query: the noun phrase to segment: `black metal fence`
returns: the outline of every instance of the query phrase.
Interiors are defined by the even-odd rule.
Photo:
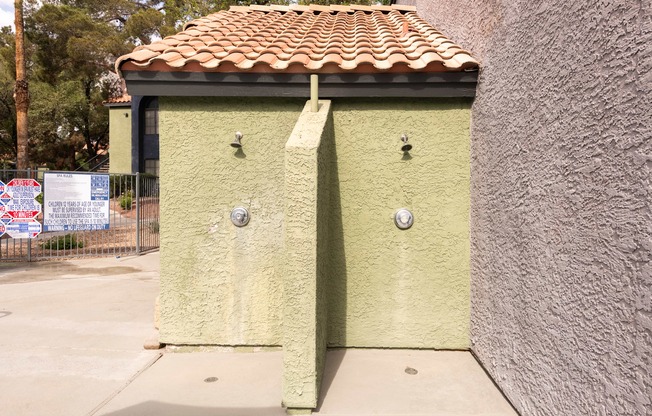
[[[6,232],[0,238],[0,261],[35,261],[47,259],[136,255],[159,248],[159,181],[157,177],[144,174],[107,174],[71,172],[57,172],[37,170],[0,170],[0,181],[6,185],[13,179],[34,179],[40,183],[43,192],[35,199],[44,205],[45,186],[43,178],[45,173],[62,173],[80,175],[106,175],[109,179],[109,224],[108,229],[69,231],[44,231],[34,238],[14,238]],[[7,204],[0,199],[0,219],[8,230],[11,221],[6,214],[2,219],[2,210],[7,211]],[[35,218],[42,225],[44,215],[42,210]]]

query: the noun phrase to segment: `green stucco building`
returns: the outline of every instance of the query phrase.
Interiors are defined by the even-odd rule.
[[[104,104],[109,109],[109,143],[110,147],[109,156],[109,169],[110,173],[132,173],[132,128],[131,105],[131,97],[127,95],[110,99]]]
[[[310,411],[317,403],[326,347],[469,349],[470,312],[469,196],[470,182],[469,132],[471,101],[475,91],[477,61],[418,17],[412,7],[382,6],[253,6],[237,7],[188,23],[184,31],[121,57],[117,64],[132,94],[158,97],[159,113],[161,201],[161,261],[160,340],[170,345],[282,346],[285,355],[283,402],[291,412]],[[414,221],[408,229],[397,227],[396,213],[406,208]],[[233,216],[237,208],[245,208],[249,222],[242,227]]]

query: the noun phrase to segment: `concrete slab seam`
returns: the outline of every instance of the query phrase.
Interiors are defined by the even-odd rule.
[[[92,410],[86,416],[93,416],[125,389],[137,378],[143,373],[157,362],[163,355],[163,353],[158,353],[155,357],[150,360],[144,367],[137,372],[121,387],[115,391],[108,397],[99,404]]]

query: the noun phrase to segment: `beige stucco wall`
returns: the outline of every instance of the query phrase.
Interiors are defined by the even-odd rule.
[[[280,345],[282,337],[282,293],[284,185],[284,147],[304,104],[302,100],[260,99],[174,98],[160,97],[161,222],[161,342],[184,344]],[[247,207],[252,217],[247,227],[237,228],[230,222],[230,211],[237,206]],[[234,139],[236,130],[243,133],[243,151],[237,152],[228,144]]]
[[[310,102],[307,103],[286,145],[285,164],[286,173],[285,194],[286,205],[285,214],[285,238],[284,297],[284,337],[283,342],[284,358],[283,401],[286,407],[307,409],[317,407],[326,351],[327,301],[325,294],[325,282],[331,278],[331,271],[328,266],[329,252],[328,247],[330,179],[328,164],[330,160],[333,139],[331,101],[321,101],[319,112],[312,112]]]
[[[340,196],[331,199],[331,233],[332,273],[329,309],[329,342],[330,346],[433,348],[467,348],[469,344],[469,148],[470,100],[339,100],[334,102],[333,115],[337,159],[334,166],[336,180],[334,191]],[[393,215],[398,208],[409,208],[415,216],[414,225],[408,230],[400,230],[394,225]],[[408,157],[400,151],[400,137],[405,132],[414,147]]]
[[[323,163],[328,174],[318,180],[328,192],[320,195],[312,210],[326,210],[328,217],[317,233],[318,269],[327,274],[326,285],[315,287],[321,293],[313,310],[328,317],[328,328],[315,328],[317,338],[327,337],[330,346],[429,348],[469,348],[469,144],[470,100],[339,100],[332,103],[332,119],[335,150]],[[285,192],[284,147],[304,106],[302,101],[273,99],[261,100],[203,98],[160,98],[161,205],[161,341],[170,344],[278,345],[282,343],[283,276],[281,272],[287,261],[284,243],[284,210],[289,199]],[[229,220],[230,209],[239,205],[249,207],[252,218],[248,226],[236,229]],[[417,219],[410,230],[398,230],[392,216],[401,207],[410,208]],[[243,132],[244,154],[238,157],[228,145],[237,129]],[[408,156],[399,150],[401,134],[407,133],[414,148]],[[314,316],[307,315],[299,325],[315,321]]]
[[[132,173],[132,163],[131,118],[131,111],[130,107],[111,107],[109,110],[109,142],[110,146],[109,150],[110,164],[109,168],[111,173]]]

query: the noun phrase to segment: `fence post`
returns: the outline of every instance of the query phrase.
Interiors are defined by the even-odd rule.
[[[27,261],[30,262],[32,261],[31,257],[32,239],[33,238],[28,238],[27,257]],[[27,168],[27,179],[31,179],[31,169],[29,168]]]
[[[140,230],[141,226],[140,205],[141,192],[140,185],[140,174],[138,171],[136,174],[136,255],[139,255],[141,251]]]

